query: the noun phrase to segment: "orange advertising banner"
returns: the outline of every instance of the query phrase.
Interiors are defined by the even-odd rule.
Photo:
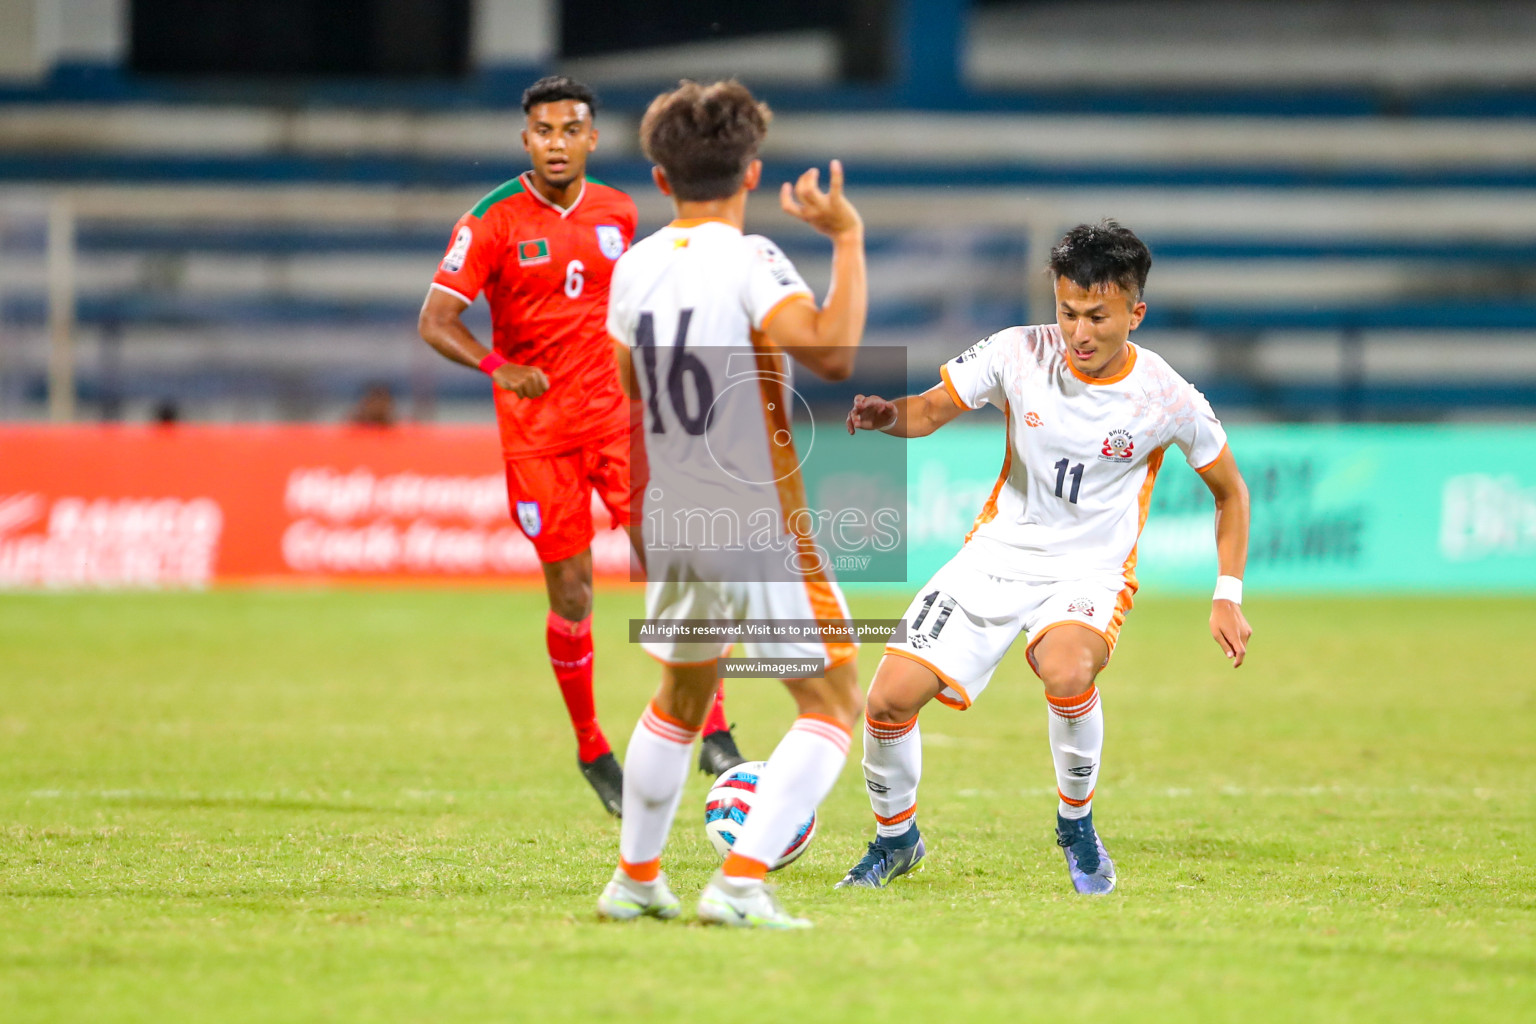
[[[367,428],[344,426],[12,426],[0,427],[0,588],[201,587],[222,582],[279,581],[463,581],[539,575],[535,550],[510,516],[499,441],[494,427],[430,426]],[[628,574],[629,542],[594,496],[594,568],[600,575],[622,579]]]

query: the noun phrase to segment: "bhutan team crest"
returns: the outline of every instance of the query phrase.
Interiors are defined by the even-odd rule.
[[[1115,463],[1127,463],[1134,457],[1134,444],[1132,435],[1128,430],[1117,429],[1109,432],[1103,443],[1099,457],[1100,460]]]

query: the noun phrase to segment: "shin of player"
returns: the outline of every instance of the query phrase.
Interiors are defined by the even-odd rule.
[[[862,700],[851,660],[832,667],[824,678],[785,682],[798,705],[798,717],[768,759],[751,814],[721,872],[727,884],[759,883],[801,826],[830,791],[847,757],[851,735],[850,724]],[[691,749],[718,685],[714,662],[663,667],[662,685],[638,722],[628,748],[620,845],[620,881],[653,886],[660,877],[660,860],[682,793],[691,758]]]
[[[939,387],[894,402],[858,395],[846,426],[906,437],[923,437],[964,413],[989,403],[1007,410],[1007,455],[996,485],[960,550],[923,588],[908,607],[906,639],[889,645],[870,689],[865,737],[865,775],[877,823],[877,837],[839,886],[879,887],[913,868],[926,853],[916,825],[917,782],[921,765],[916,715],[932,699],[963,710],[979,697],[1016,638],[1027,635],[1026,659],[1042,681],[1058,797],[1056,834],[1077,892],[1105,893],[1115,888],[1115,868],[1095,830],[1091,808],[1104,744],[1104,716],[1096,680],[1109,660],[1135,591],[1136,544],[1149,509],[1153,483],[1169,446],[1178,447],[1215,496],[1219,580],[1212,604],[1211,634],[1234,665],[1241,665],[1251,631],[1239,608],[1248,529],[1248,495],[1219,423],[1206,400],[1159,357],[1128,342],[1146,311],[1142,296],[1152,256],[1133,233],[1112,221],[1075,228],[1053,249],[1050,268],[1056,282],[1057,323],[1002,330],[943,365]]]
[[[842,166],[834,160],[827,192],[813,169],[780,193],[781,207],[832,239],[833,281],[821,308],[788,258],[765,237],[743,235],[747,196],[762,176],[756,151],[767,129],[769,113],[740,83],[688,84],[656,98],[642,121],[641,136],[660,190],[673,198],[678,219],[628,252],[615,272],[608,331],[617,340],[621,379],[645,407],[646,504],[732,514],[766,512],[797,556],[789,568],[782,552],[721,551],[701,544],[685,550],[670,542],[647,549],[647,619],[847,619],[846,603],[818,557],[814,538],[804,532],[804,492],[793,452],[783,372],[763,376],[751,387],[727,386],[735,367],[788,366],[786,356],[819,376],[841,380],[851,372],[866,312],[862,222],[843,194]],[[809,924],[783,912],[763,878],[832,786],[845,761],[860,705],[853,644],[810,637],[803,641],[745,642],[748,657],[809,660],[824,665],[824,676],[785,680],[799,715],[767,761],[752,809],[729,857],[700,897],[700,920],[734,926],[793,928]],[[607,918],[673,917],[679,908],[658,865],[680,794],[692,743],[714,695],[720,643],[679,638],[644,645],[664,665],[661,686],[637,727],[629,748],[618,868],[599,899],[598,912]]]

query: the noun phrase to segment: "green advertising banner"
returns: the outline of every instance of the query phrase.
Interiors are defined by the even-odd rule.
[[[1536,428],[1521,426],[1271,426],[1232,427],[1229,442],[1251,491],[1253,514],[1246,584],[1249,592],[1406,591],[1536,591]],[[953,423],[930,437],[907,442],[909,492],[908,579],[916,587],[957,550],[998,476],[1004,453],[1003,420],[999,417],[989,423]],[[1216,576],[1211,493],[1172,448],[1156,483],[1151,512],[1140,543],[1137,574],[1144,587],[1165,591],[1209,593]]]

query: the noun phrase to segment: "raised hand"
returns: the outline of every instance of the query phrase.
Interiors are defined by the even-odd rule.
[[[793,186],[786,182],[781,187],[781,207],[789,214],[805,222],[820,233],[833,237],[855,231],[862,231],[862,219],[844,193],[844,176],[841,161],[833,159],[830,164],[830,189],[824,193],[819,187],[819,168],[813,167],[805,171]]]
[[[854,435],[857,429],[870,430],[881,430],[894,424],[899,416],[896,403],[879,397],[859,394],[855,396],[854,404],[846,419],[846,426],[849,434]]]
[[[525,398],[537,398],[549,390],[550,384],[544,372],[537,367],[511,363],[506,363],[496,369],[492,376],[495,385]]]

